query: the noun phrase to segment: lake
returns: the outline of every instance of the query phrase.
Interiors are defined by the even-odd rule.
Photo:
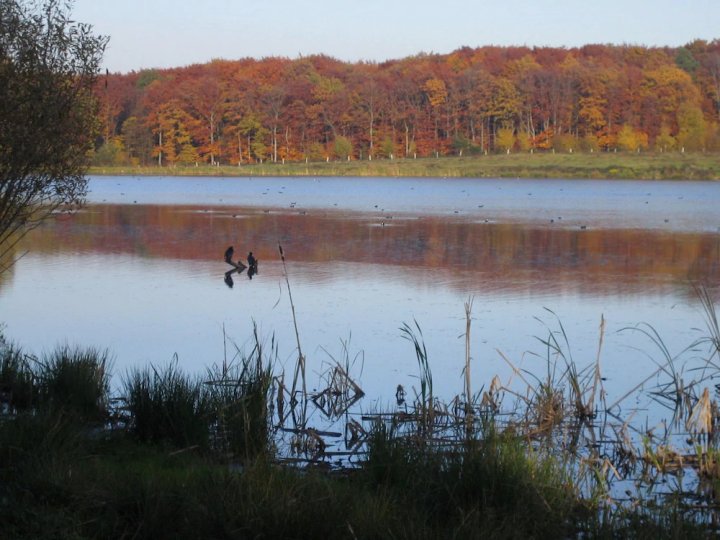
[[[297,353],[290,299],[277,245],[283,247],[302,349],[308,360],[308,385],[315,387],[331,361],[349,355],[354,378],[366,393],[363,410],[379,409],[394,401],[396,386],[417,387],[418,368],[413,346],[399,330],[405,323],[421,327],[437,393],[448,399],[462,391],[465,356],[465,302],[473,298],[471,337],[473,390],[478,390],[498,374],[504,382],[514,378],[500,351],[518,366],[538,374],[545,370],[547,350],[541,342],[563,325],[573,358],[580,367],[593,363],[598,353],[600,319],[606,320],[600,361],[610,401],[622,396],[655,370],[663,357],[645,334],[627,329],[643,322],[654,328],[674,355],[706,333],[701,306],[692,285],[702,282],[716,300],[720,294],[720,182],[376,178],[251,178],[91,177],[88,204],[81,212],[44,223],[24,239],[22,258],[0,278],[0,317],[6,336],[37,355],[63,343],[109,348],[114,358],[114,373],[121,377],[129,367],[169,363],[175,355],[182,369],[200,374],[210,365],[232,360],[235,348],[248,350],[254,322],[268,344],[273,335],[278,345],[278,369],[292,370]],[[229,274],[222,253],[233,244],[236,260],[251,251],[260,259],[259,273],[250,280],[246,273]],[[688,363],[699,356],[689,350]]]

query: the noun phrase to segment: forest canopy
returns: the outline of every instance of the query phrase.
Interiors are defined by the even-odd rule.
[[[598,45],[571,48],[484,47],[459,49],[448,55],[426,54],[380,63],[347,63],[324,56],[230,60],[216,60],[202,65],[110,75],[95,90],[103,105],[103,132],[94,161],[98,164],[235,164],[308,160],[393,158],[526,151],[720,151],[720,41],[695,41],[680,48]]]

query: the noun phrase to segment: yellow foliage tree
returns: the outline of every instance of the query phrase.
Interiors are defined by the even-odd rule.
[[[640,149],[648,149],[648,138],[646,134],[640,131],[633,129],[630,125],[625,124],[617,135],[617,144],[620,149],[628,151],[636,151]]]
[[[689,104],[683,104],[678,110],[677,119],[679,130],[677,136],[679,146],[685,150],[692,151],[704,150],[706,130],[706,123],[701,109],[697,106]]]
[[[445,83],[443,80],[437,78],[433,78],[426,81],[424,85],[424,89],[433,108],[435,108],[445,103],[448,93]]]
[[[656,137],[654,146],[656,150],[658,150],[662,152],[674,150],[677,146],[677,140],[672,136],[669,128],[667,125],[663,124],[661,128],[660,134]]]
[[[496,133],[495,140],[495,148],[504,150],[508,152],[512,149],[515,143],[515,139],[514,130],[509,127],[504,127],[499,129]]]

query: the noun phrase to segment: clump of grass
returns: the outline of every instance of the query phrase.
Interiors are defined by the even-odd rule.
[[[215,448],[235,457],[247,459],[266,453],[271,445],[270,430],[270,395],[273,378],[272,369],[273,363],[272,358],[276,357],[277,349],[273,338],[270,345],[270,358],[266,357],[265,349],[254,326],[254,345],[247,357],[237,350],[239,362],[220,368],[216,366],[210,369],[202,391],[206,392],[212,432],[215,436]]]
[[[405,322],[400,329],[404,338],[411,342],[414,347],[420,371],[420,394],[416,396],[416,408],[420,418],[418,426],[421,432],[427,432],[431,429],[435,419],[435,400],[433,390],[433,379],[427,352],[419,324],[415,320],[415,330]]]
[[[566,405],[564,392],[560,382],[549,375],[544,381],[538,381],[537,387],[533,389],[532,397],[529,406],[528,411],[531,423],[536,426],[539,431],[543,433],[548,432],[553,428],[560,425],[565,419],[566,415]]]
[[[71,415],[82,421],[103,422],[107,419],[110,374],[109,370],[110,364],[108,351],[102,351],[92,348],[82,349],[78,347],[61,346],[38,362],[36,375],[38,388],[38,406],[50,412]]]
[[[565,403],[565,409],[576,419],[582,422],[586,422],[593,419],[596,415],[596,396],[602,398],[604,393],[601,382],[600,367],[600,360],[604,336],[605,324],[604,317],[601,316],[599,331],[598,351],[594,364],[589,365],[582,369],[578,369],[577,363],[573,358],[569,339],[560,318],[551,310],[544,308],[556,318],[559,331],[549,331],[547,339],[539,339],[547,350],[548,379],[545,384],[559,390],[567,386],[567,391],[563,391],[562,399]],[[555,381],[555,374],[558,368],[557,363],[559,359],[562,363],[559,377]]]
[[[479,530],[502,536],[566,537],[583,519],[591,519],[572,481],[570,473],[548,454],[534,453],[515,436],[499,433],[487,426],[482,439],[467,443],[462,452],[444,452],[418,442],[415,437],[401,437],[392,425],[378,424],[370,436],[368,459],[363,469],[363,476],[373,489],[387,490],[397,498],[399,506],[413,508],[426,519],[425,529],[441,526],[462,536],[476,534]],[[505,521],[512,514],[512,522]]]
[[[197,447],[204,449],[209,448],[209,403],[198,378],[191,378],[177,368],[177,356],[174,361],[161,368],[150,367],[143,369],[136,368],[130,371],[123,380],[124,392],[129,419],[129,431],[141,442],[170,444],[178,448]]]
[[[5,406],[11,414],[30,409],[35,400],[34,376],[28,358],[21,349],[6,342],[0,334],[0,407]]]
[[[705,319],[707,328],[707,334],[697,342],[697,345],[708,345],[708,350],[707,365],[716,371],[720,371],[720,326],[714,301],[706,286],[695,285],[695,291],[700,301]]]
[[[350,374],[356,362],[360,361],[360,372],[364,363],[363,352],[358,352],[351,361],[349,341],[341,340],[342,349],[340,361],[336,359],[330,352],[323,348],[324,352],[330,357],[331,362],[321,375],[321,385],[323,389],[314,393],[311,400],[324,416],[331,420],[339,419],[356,403],[362,399],[364,392]]]

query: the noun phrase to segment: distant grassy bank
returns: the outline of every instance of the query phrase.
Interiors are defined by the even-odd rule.
[[[517,178],[620,179],[633,179],[720,180],[720,155],[712,153],[637,153],[592,153],[555,154],[547,153],[521,153],[466,157],[455,157],[361,161],[300,162],[251,164],[238,166],[180,165],[172,167],[95,166],[90,168],[89,175],[131,175],[208,176],[339,176],[420,177]]]

